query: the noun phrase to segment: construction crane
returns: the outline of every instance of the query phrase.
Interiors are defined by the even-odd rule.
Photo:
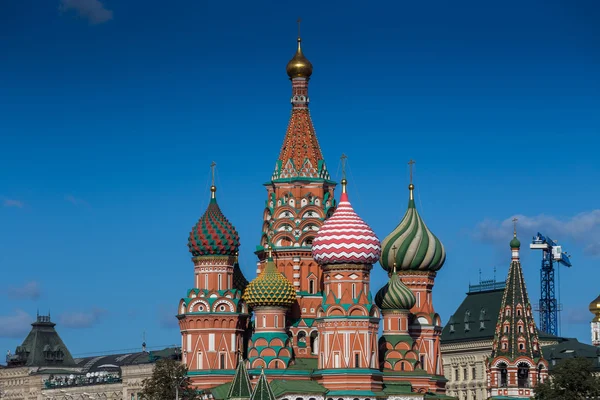
[[[555,276],[554,263],[568,267],[572,266],[567,253],[562,251],[562,246],[560,246],[554,241],[538,232],[533,238],[530,249],[538,249],[543,251],[542,256],[542,263],[540,273],[541,288],[540,293],[540,298],[538,307],[540,324],[539,329],[544,332],[557,336],[559,335],[559,318],[560,305],[557,301],[555,286]]]

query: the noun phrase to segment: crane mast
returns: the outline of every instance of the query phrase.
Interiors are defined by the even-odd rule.
[[[540,294],[540,298],[538,306],[539,314],[539,329],[544,332],[557,336],[559,333],[559,318],[560,304],[558,304],[556,296],[556,288],[554,264],[555,263],[569,267],[572,265],[566,252],[563,252],[561,246],[557,245],[557,242],[538,232],[533,238],[530,249],[537,249],[542,250],[542,261],[540,273],[540,281],[541,285]]]

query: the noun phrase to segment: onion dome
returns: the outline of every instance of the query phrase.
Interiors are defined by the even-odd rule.
[[[342,194],[337,208],[333,214],[319,230],[312,244],[312,256],[320,264],[341,264],[346,263],[373,264],[377,262],[381,254],[381,246],[379,240],[373,231],[354,211],[346,193],[346,180],[342,179]]]
[[[416,299],[413,293],[401,280],[397,273],[393,272],[391,275],[389,282],[376,293],[375,302],[381,310],[409,310],[416,304]]]
[[[516,248],[516,249],[520,248],[521,243],[520,242],[515,233],[512,240],[510,242],[510,247],[512,248]]]
[[[248,284],[242,298],[250,307],[265,306],[278,306],[287,307],[292,305],[296,300],[296,292],[290,281],[278,271],[271,256],[269,256],[265,267],[258,277]]]
[[[416,209],[413,194],[414,186],[411,182],[409,186],[409,199],[408,208],[403,218],[399,224],[384,240],[382,244],[382,255],[380,263],[385,270],[390,271],[395,262],[399,270],[428,271],[437,271],[443,266],[446,256],[444,246],[436,236],[429,230]]]
[[[600,296],[597,297],[597,298],[590,303],[589,308],[590,312],[597,316],[596,317],[593,322],[597,322],[600,321]]]
[[[302,51],[301,44],[301,38],[297,37],[298,45],[297,51],[292,59],[288,63],[286,67],[286,71],[290,79],[302,77],[303,78],[308,78],[312,75],[313,67],[309,60],[304,56]]]
[[[235,228],[222,213],[216,201],[216,188],[213,184],[211,187],[211,199],[206,211],[193,228],[189,236],[188,243],[189,250],[195,258],[197,256],[214,255],[233,255],[237,252],[240,245],[238,233]]]

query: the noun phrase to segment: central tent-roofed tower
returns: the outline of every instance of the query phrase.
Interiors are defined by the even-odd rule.
[[[270,181],[266,183],[267,197],[263,218],[262,237],[256,251],[258,258],[258,274],[264,269],[267,261],[267,247],[272,248],[272,256],[277,269],[292,283],[297,299],[289,312],[288,324],[295,356],[299,358],[317,358],[319,338],[315,324],[316,312],[321,303],[323,286],[321,270],[311,255],[312,241],[327,217],[331,215],[335,209],[334,190],[336,184],[331,180],[318,142],[309,111],[308,83],[313,69],[312,65],[303,54],[300,37],[298,37],[296,53],[287,65],[286,70],[292,84],[292,94],[291,98],[292,110],[284,141]]]

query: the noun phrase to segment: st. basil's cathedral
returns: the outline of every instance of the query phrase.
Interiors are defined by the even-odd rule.
[[[445,247],[428,228],[415,207],[412,181],[408,187],[408,209],[399,224],[381,241],[369,226],[354,210],[350,202],[351,184],[343,176],[339,203],[335,198],[336,182],[331,180],[310,116],[308,85],[314,67],[304,55],[299,37],[297,51],[285,68],[292,84],[292,112],[281,150],[268,184],[261,235],[257,249],[257,277],[248,282],[238,263],[239,235],[219,207],[213,181],[209,206],[190,232],[188,244],[194,266],[194,285],[180,301],[177,316],[180,325],[182,355],[194,387],[211,398],[274,398],[270,388],[280,387],[278,398],[301,399],[394,399],[445,398],[445,379],[440,354],[441,319],[433,307],[432,292],[437,272],[445,262]],[[370,287],[370,274],[377,261],[389,276],[389,282],[381,288]],[[253,393],[251,381],[257,382]]]

